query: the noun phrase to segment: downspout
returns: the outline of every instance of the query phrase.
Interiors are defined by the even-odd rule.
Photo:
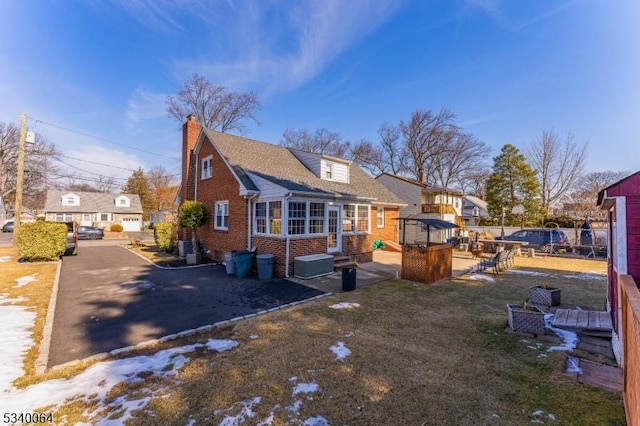
[[[247,250],[252,250],[252,223],[253,225],[251,212],[252,211],[251,206],[251,201],[259,195],[255,193],[245,199],[247,199]]]
[[[288,231],[288,226],[284,226],[287,224],[283,223],[282,228],[285,233],[285,278],[289,278],[289,268],[290,260],[289,262],[290,241]],[[292,193],[288,193],[284,200],[283,212],[283,222],[286,218],[288,224],[288,205],[287,201],[292,197]],[[284,214],[286,211],[286,215]],[[284,208],[285,206],[286,210]]]

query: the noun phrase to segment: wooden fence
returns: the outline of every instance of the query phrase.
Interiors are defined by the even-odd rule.
[[[404,279],[429,284],[452,276],[452,246],[445,244],[433,244],[428,246],[424,245],[404,245],[402,251],[402,259],[401,278]]]
[[[627,274],[621,277],[622,332],[623,352],[623,394],[628,425],[640,425],[640,292],[633,278]]]

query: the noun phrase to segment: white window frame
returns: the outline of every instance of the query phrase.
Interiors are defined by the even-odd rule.
[[[370,205],[364,204],[347,203],[343,205],[343,233],[350,234],[366,234],[370,233],[371,227],[370,209]],[[367,222],[366,230],[359,230],[359,223],[361,220],[360,214],[362,210],[366,210],[366,224]],[[345,206],[354,206],[354,215],[353,217],[345,215]],[[350,222],[350,226],[351,230],[347,231],[344,231],[344,226],[345,222]]]
[[[214,204],[214,230],[228,230],[229,214],[229,203],[227,199],[222,201],[216,201]],[[219,215],[219,206],[222,207],[222,215]],[[221,218],[221,223],[222,224],[218,225],[219,218]],[[226,227],[224,219],[226,216]]]
[[[383,207],[379,207],[378,205],[377,209],[376,218],[377,228],[384,228],[385,224],[384,223],[385,217],[384,219],[385,208]]]
[[[210,179],[212,176],[212,155],[209,155],[201,160],[201,180]],[[207,165],[206,167],[204,166]]]
[[[265,200],[263,201],[259,201],[254,204],[254,234],[259,235],[282,236],[283,212],[283,204],[282,200]],[[257,205],[264,203],[265,205],[265,216],[257,217]],[[266,232],[258,232],[258,218],[266,220],[264,227]],[[276,203],[280,203],[280,217],[273,218],[273,211],[275,208]],[[274,228],[279,228],[279,232],[274,232]],[[278,219],[280,221],[277,227],[276,224]]]
[[[56,213],[55,217],[55,221],[58,222],[68,222],[73,221],[73,214],[71,213]],[[61,219],[63,220],[58,220]]]

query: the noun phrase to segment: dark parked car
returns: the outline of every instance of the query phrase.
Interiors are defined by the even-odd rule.
[[[554,250],[570,246],[570,242],[567,236],[564,232],[557,229],[541,228],[534,228],[532,229],[524,229],[504,237],[496,237],[496,240],[520,241],[528,243],[527,247],[530,248],[540,249],[544,251],[550,251],[551,246],[553,243]]]
[[[87,226],[79,226],[77,230],[78,239],[89,239],[93,240],[97,239],[101,239],[104,237],[104,233],[103,229],[97,227]]]
[[[14,230],[14,221],[8,221],[3,225],[2,230],[2,232],[13,232]]]

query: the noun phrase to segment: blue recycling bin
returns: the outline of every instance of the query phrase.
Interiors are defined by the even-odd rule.
[[[235,274],[237,278],[245,278],[250,269],[251,265],[252,251],[239,251],[235,253],[234,258]]]
[[[258,280],[267,280],[272,279],[273,275],[273,271],[274,257],[272,254],[260,254],[256,256],[256,260],[258,275]]]

